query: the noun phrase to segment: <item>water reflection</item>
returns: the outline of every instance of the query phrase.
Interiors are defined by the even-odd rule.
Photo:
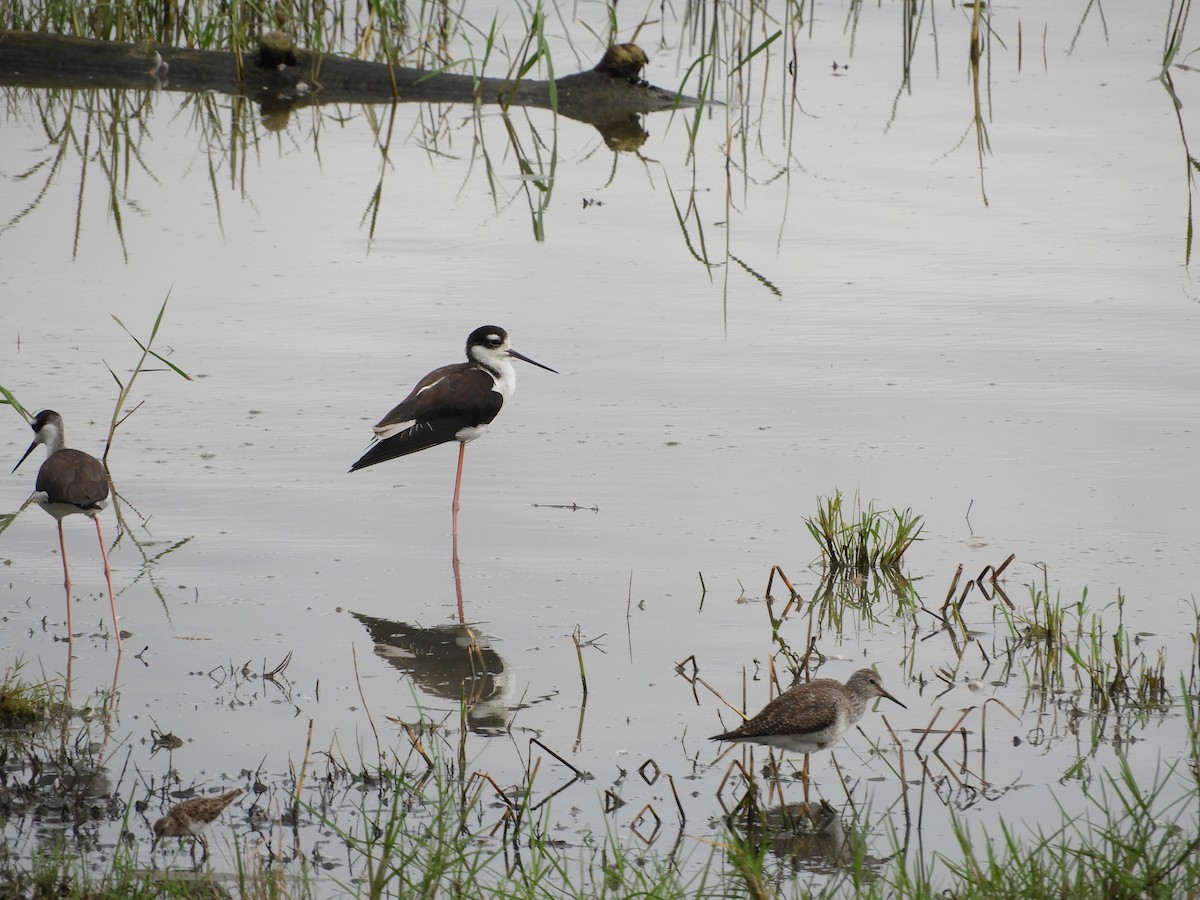
[[[794,872],[802,871],[820,874],[830,874],[861,861],[860,873],[866,874],[879,868],[887,860],[868,853],[868,831],[854,819],[848,819],[827,801],[823,800],[816,804],[802,803],[785,803],[764,810],[749,802],[739,814],[731,815],[726,821],[732,843],[748,852],[757,853],[764,849]]]
[[[43,177],[44,187],[0,228],[0,233],[17,225],[44,200],[50,185],[66,175],[65,161],[77,154],[84,171],[97,166],[108,189],[108,205],[126,258],[122,213],[128,202],[130,168],[112,162],[124,158],[153,176],[139,146],[146,138],[156,92],[182,93],[208,146],[213,176],[227,162],[235,184],[244,176],[244,160],[262,138],[285,130],[295,112],[306,109],[389,104],[390,116],[368,113],[382,157],[381,178],[365,216],[374,232],[399,104],[429,104],[435,145],[445,126],[449,105],[462,104],[474,119],[476,136],[485,133],[478,121],[486,104],[500,106],[507,141],[525,182],[521,185],[533,213],[535,238],[544,238],[543,218],[553,193],[558,141],[526,119],[527,135],[509,114],[520,108],[544,109],[595,127],[610,150],[636,152],[648,138],[640,120],[643,113],[694,106],[694,99],[644,83],[636,74],[646,55],[634,45],[613,45],[632,61],[613,70],[608,54],[595,68],[552,80],[527,79],[523,70],[502,78],[477,77],[324,55],[294,46],[285,35],[269,32],[254,55],[156,45],[151,47],[20,33],[7,36],[0,84],[5,90],[7,105],[21,119],[42,120],[53,153],[21,175]],[[77,250],[85,179],[80,177],[74,242]],[[480,143],[474,150],[491,171],[487,148]],[[222,95],[231,97],[231,114],[219,110]],[[320,130],[319,122],[311,131],[314,152]],[[340,123],[346,112],[338,109],[330,116]],[[496,181],[489,176],[489,189],[496,194]]]
[[[0,818],[5,824],[4,859],[31,855],[56,844],[66,834],[81,851],[95,851],[103,846],[109,824],[121,821],[125,813],[121,782],[115,782],[107,764],[116,696],[115,689],[97,688],[90,701],[79,707],[72,705],[66,685],[60,690],[51,684],[42,687],[50,692],[46,717],[38,725],[5,729],[0,765],[3,788],[0,792]],[[97,740],[92,728],[98,723],[103,727],[103,737]],[[113,676],[115,686],[121,658],[118,654]]]
[[[863,860],[863,870],[879,867],[884,860],[866,852],[867,842],[865,829],[846,819],[825,800],[817,805],[790,804],[772,808],[765,813],[765,824],[768,834],[768,849],[772,855],[790,862],[797,869],[813,872],[832,872],[849,865],[859,858]]]
[[[469,730],[482,735],[496,735],[506,733],[513,714],[510,698],[511,688],[504,661],[490,645],[490,638],[473,626],[463,623],[428,627],[393,621],[352,612],[353,616],[363,624],[374,643],[376,655],[412,679],[413,683],[426,695],[453,703],[465,703]]]

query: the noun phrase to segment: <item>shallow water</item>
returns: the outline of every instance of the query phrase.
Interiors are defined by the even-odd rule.
[[[593,128],[539,110],[514,114],[520,129],[558,142],[553,192],[541,242],[497,111],[399,106],[374,236],[365,217],[382,168],[371,120],[388,110],[306,110],[237,160],[200,128],[199,100],[151,92],[137,155],[118,181],[124,254],[97,161],[71,160],[27,214],[0,231],[5,323],[0,382],[29,407],[60,410],[71,446],[99,452],[116,391],[104,363],[127,373],[137,353],[110,313],[143,337],[170,292],[158,347],[197,380],[144,373],[110,461],[132,528],[110,552],[126,641],[111,739],[140,775],[117,788],[122,800],[172,780],[209,789],[243,786],[247,769],[279,777],[303,757],[311,718],[313,748],[372,759],[371,716],[385,745],[406,753],[406,734],[382,716],[458,723],[457,675],[420,674],[378,654],[367,622],[391,620],[408,639],[452,639],[457,618],[449,521],[455,449],[446,446],[348,476],[376,421],[429,368],[459,359],[464,335],[486,321],[509,328],[516,348],[562,374],[518,365],[519,391],[486,437],[467,448],[459,542],[464,608],[505,669],[467,743],[470,765],[504,784],[521,782],[533,735],[597,779],[560,794],[551,807],[570,835],[627,830],[647,801],[675,822],[668,790],[619,775],[649,759],[687,785],[687,835],[700,836],[721,810],[714,792],[729,763],[704,738],[734,721],[704,689],[699,704],[672,665],[695,654],[705,680],[736,701],[746,671],[749,707],[766,703],[765,661],[774,650],[761,593],[774,563],[809,597],[820,578],[804,519],[834,490],[923,515],[927,527],[905,564],[926,607],[939,607],[959,562],[970,576],[1014,553],[1006,590],[1021,605],[1046,566],[1050,593],[1114,619],[1117,596],[1148,660],[1163,652],[1173,703],[1116,723],[1067,715],[1078,697],[1046,702],[1025,676],[955,652],[927,615],[820,634],[821,676],[842,678],[873,662],[908,709],[881,709],[910,754],[938,706],[953,712],[995,695],[1021,718],[989,710],[986,759],[972,755],[968,782],[991,802],[967,804],[971,826],[1058,823],[1059,807],[1085,809],[1090,779],[1113,762],[1113,733],[1142,778],[1189,753],[1178,680],[1190,672],[1195,616],[1199,304],[1184,249],[1189,182],[1174,107],[1158,76],[1165,4],[1154,10],[1105,9],[1109,26],[1038,8],[996,11],[990,61],[989,155],[975,156],[964,17],[947,7],[921,32],[909,89],[901,90],[897,10],[861,10],[852,55],[842,7],[824,8],[798,41],[798,114],[789,117],[783,48],[759,61],[747,103],[707,110],[690,157],[684,115],[652,114],[640,155],[610,152]],[[5,658],[52,674],[66,669],[61,571],[50,518],[27,509],[1,535]],[[66,537],[77,592],[74,691],[81,696],[112,683],[114,659],[93,529],[73,520]],[[45,178],[20,176],[53,156],[28,92],[11,90],[3,113],[0,206],[10,216],[34,201]],[[896,780],[853,729],[835,755],[880,817],[898,823]],[[651,83],[674,88],[697,52],[665,28],[664,47],[645,39]],[[990,658],[1000,657],[1007,631],[976,593],[963,610]],[[954,849],[946,817],[925,811],[921,853]],[[690,253],[671,201],[698,205],[686,238],[720,264],[709,270]],[[229,671],[271,669],[290,652],[289,691]],[[16,511],[33,482],[32,460],[9,480],[3,508]],[[812,759],[818,783],[835,804],[841,794],[827,753]],[[30,434],[12,415],[0,441],[16,461]],[[572,632],[583,636],[589,689],[584,715]],[[150,754],[151,728],[185,739],[178,751]],[[860,727],[896,759],[882,720],[870,713]],[[627,805],[606,817],[599,796],[614,783]],[[488,189],[477,138],[497,170],[497,196]],[[1176,72],[1187,124],[1193,72]],[[587,20],[556,23],[587,48]],[[786,639],[803,648],[805,622],[795,618]],[[441,115],[448,129],[430,141],[423,128]],[[229,99],[204,99],[228,122]],[[72,233],[86,168],[78,243]],[[933,673],[955,670],[949,694]]]

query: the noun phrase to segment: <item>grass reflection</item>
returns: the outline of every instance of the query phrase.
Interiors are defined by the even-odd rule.
[[[685,250],[720,283],[724,295],[744,280],[782,298],[784,285],[739,227],[761,186],[779,184],[782,194],[778,242],[782,246],[796,175],[806,173],[798,136],[805,118],[802,74],[812,43],[831,27],[813,0],[790,0],[780,8],[758,0],[733,0],[719,4],[688,3],[653,20],[647,10],[619,15],[615,6],[596,21],[560,4],[518,5],[481,18],[444,0],[331,5],[323,0],[291,0],[271,6],[202,2],[167,8],[128,0],[94,9],[51,0],[0,0],[0,23],[10,28],[129,41],[146,57],[141,82],[158,69],[153,43],[233,52],[240,79],[253,68],[258,42],[279,31],[317,58],[301,93],[224,100],[207,92],[184,101],[202,135],[219,224],[224,216],[224,184],[246,200],[252,161],[265,136],[282,131],[295,110],[336,102],[322,80],[332,58],[381,61],[432,77],[461,77],[469,87],[457,97],[422,104],[412,135],[395,134],[398,112],[363,107],[380,151],[378,178],[365,200],[361,222],[372,241],[378,234],[392,156],[399,140],[415,140],[437,157],[455,156],[443,145],[454,136],[449,122],[458,103],[469,103],[474,142],[469,165],[478,163],[497,211],[519,197],[529,206],[533,238],[543,241],[559,159],[559,120],[546,125],[514,115],[519,106],[535,105],[566,116],[555,80],[564,69],[563,59],[585,60],[572,36],[580,30],[605,43],[638,36],[650,47],[675,48],[680,91],[694,100],[677,109],[665,126],[685,129],[691,178],[669,194]],[[13,117],[46,117],[50,154],[18,175],[19,180],[41,179],[37,192],[0,227],[10,230],[28,218],[74,154],[81,162],[74,241],[77,253],[84,193],[98,177],[123,256],[129,256],[123,223],[132,207],[130,180],[139,171],[154,178],[140,152],[156,97],[153,91],[42,91],[8,88],[8,110]],[[949,23],[939,19],[935,2],[899,5],[900,73],[884,134],[900,116],[901,100],[918,90],[918,63],[930,53],[938,76],[948,31],[969,61],[970,96],[961,95],[969,125],[949,152],[974,144],[981,202],[990,203],[984,176],[992,116],[993,66],[1000,54],[1010,54],[1020,73],[1024,30],[1019,14],[996,20],[987,4],[964,6]],[[646,135],[636,115],[594,120],[610,150],[640,153]],[[884,14],[870,4],[853,2],[841,22],[849,58],[833,74],[845,77],[870,17]],[[1164,46],[1163,82],[1178,104],[1168,68],[1182,56],[1187,6],[1172,11]],[[720,209],[701,214],[702,193],[715,187],[698,146],[720,147],[725,163]],[[485,145],[481,114],[488,102],[499,102],[504,112],[503,153]],[[322,120],[344,121],[350,108],[329,106],[312,116],[308,134],[292,139],[318,152]],[[521,184],[507,194],[497,174],[501,157],[513,164]],[[387,100],[410,96],[394,70]],[[528,87],[542,84],[547,95],[531,104]],[[180,87],[173,75],[155,75],[169,91]],[[680,184],[679,170],[668,161],[662,167]],[[1188,152],[1189,178],[1196,162]]]
[[[68,171],[78,176],[72,235],[73,255],[78,255],[85,202],[91,195],[90,183],[99,180],[104,203],[112,219],[122,255],[127,260],[128,254],[123,225],[125,212],[136,208],[128,192],[133,174],[140,173],[155,178],[142,153],[142,143],[147,134],[145,124],[153,103],[150,93],[113,90],[61,90],[7,89],[9,107],[23,106],[39,124],[46,140],[41,158],[14,176],[14,181],[35,184],[35,195],[0,227],[0,235],[22,223],[44,200],[56,182],[67,177]]]

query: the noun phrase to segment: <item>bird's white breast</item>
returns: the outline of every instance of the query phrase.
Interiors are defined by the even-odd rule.
[[[493,390],[501,394],[505,402],[511,399],[515,391],[516,373],[512,364],[507,358],[494,363],[496,371],[489,371],[495,381]]]

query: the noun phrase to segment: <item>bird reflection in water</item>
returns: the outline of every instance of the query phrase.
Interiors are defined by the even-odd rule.
[[[765,810],[755,805],[744,814],[730,818],[729,826],[739,840],[758,845],[765,841],[770,854],[792,866],[792,870],[826,874],[835,872],[854,863],[856,858],[862,861],[861,871],[865,873],[881,865],[885,861],[867,853],[865,834],[824,799],[817,803],[794,803],[777,806]]]
[[[363,624],[374,643],[376,655],[410,677],[417,688],[427,696],[456,703],[466,702],[468,726],[473,733],[493,736],[507,732],[513,713],[509,698],[511,686],[503,659],[489,645],[489,638],[474,627],[463,623],[426,627],[388,620],[351,612]]]

